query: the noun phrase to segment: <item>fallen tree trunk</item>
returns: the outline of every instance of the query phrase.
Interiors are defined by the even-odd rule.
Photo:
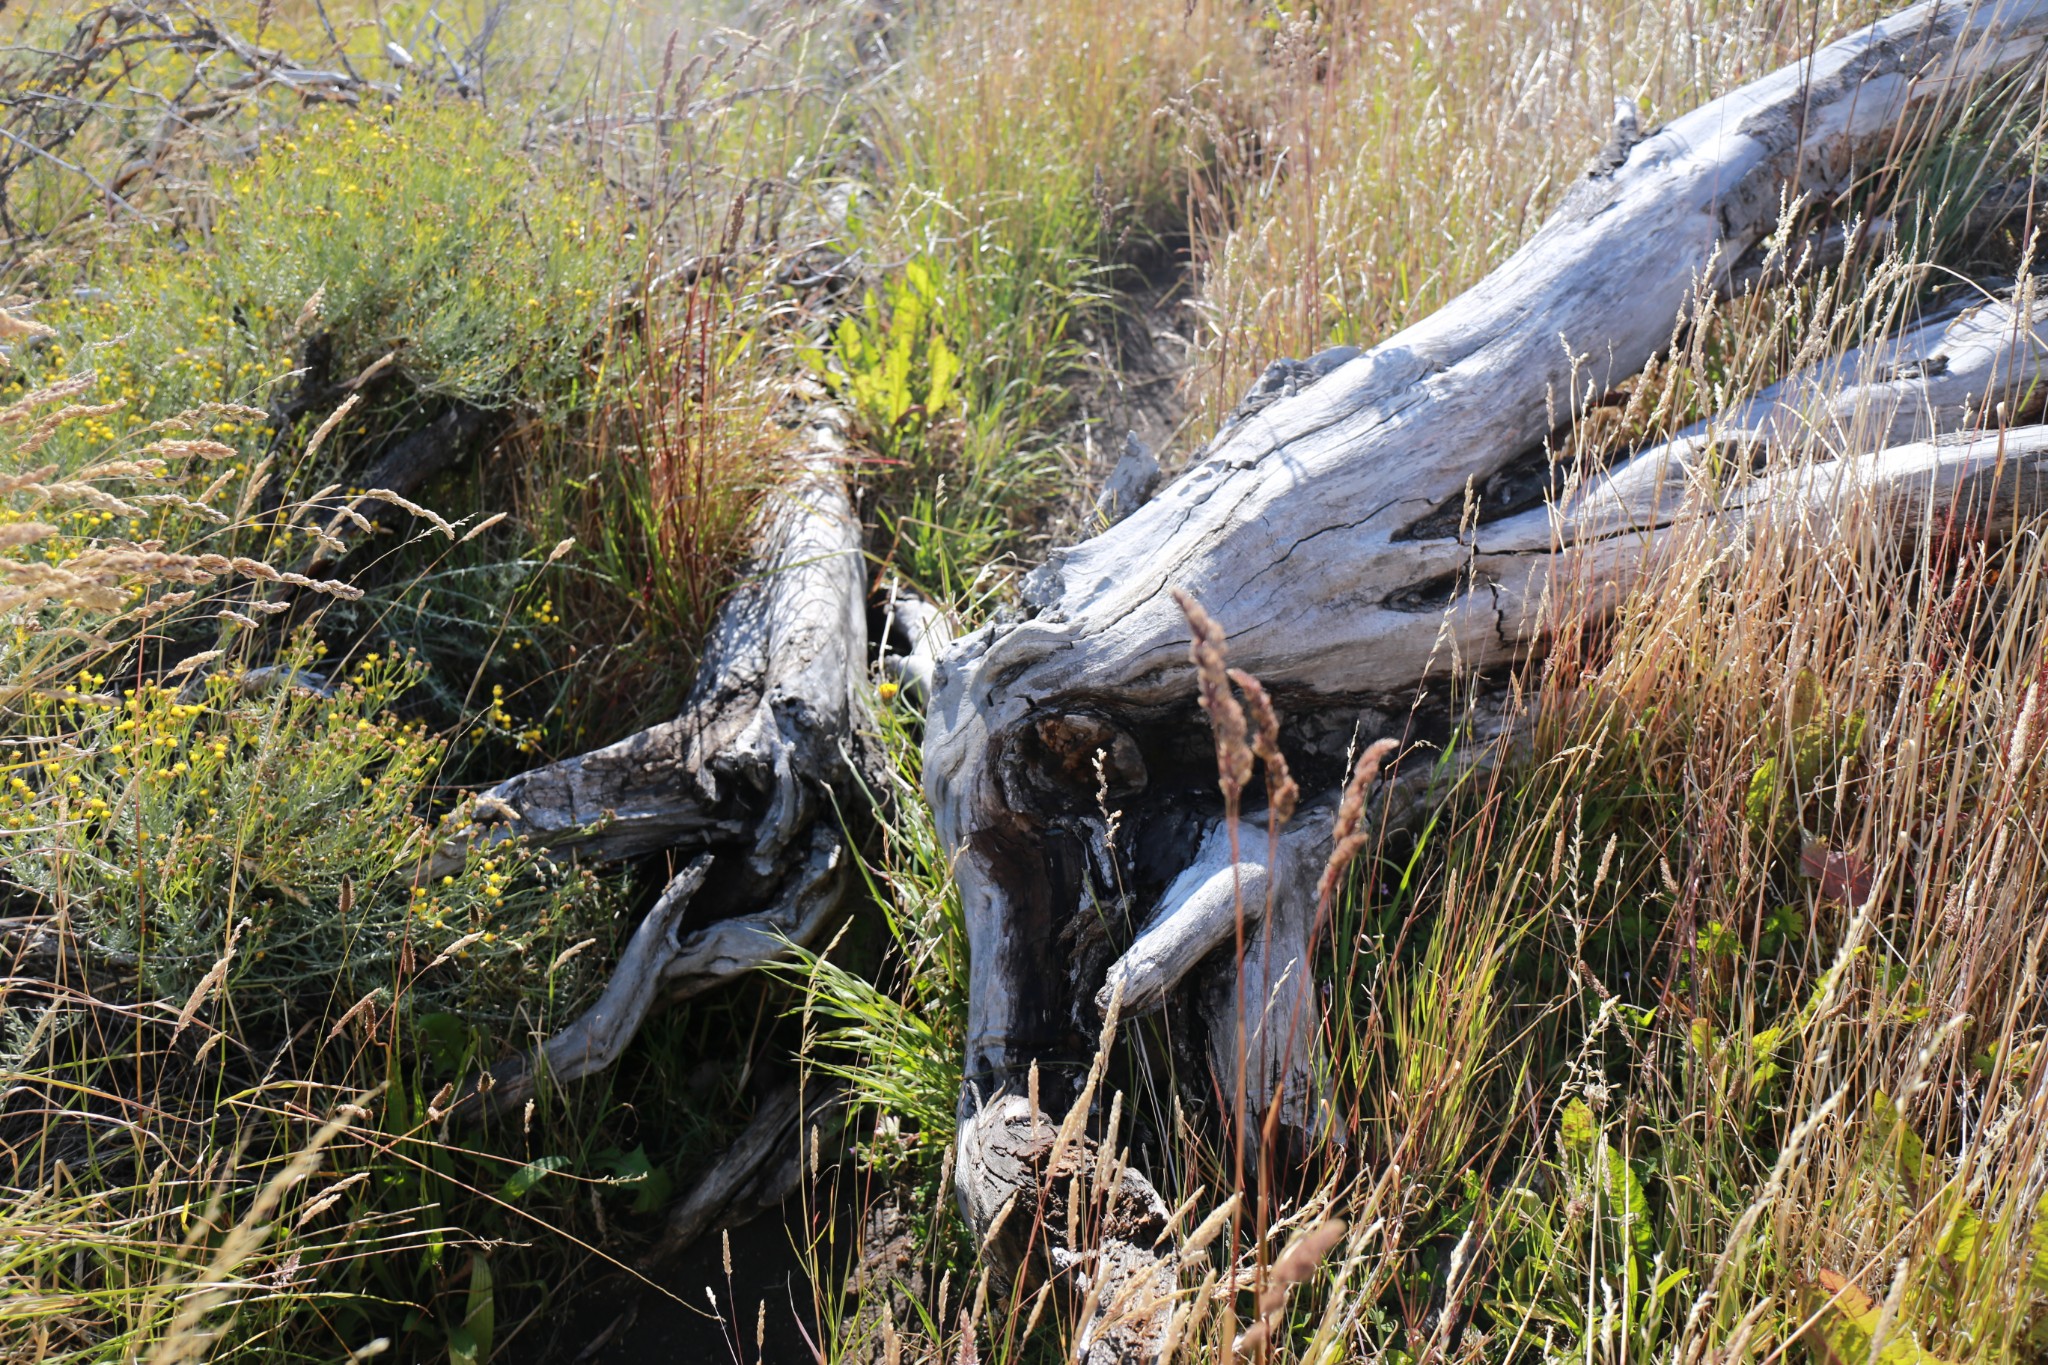
[[[1043,1117],[1024,1101],[1027,1074],[1043,1078],[1043,1105],[1062,1112],[1090,1052],[1104,975],[1068,946],[1078,919],[1151,906],[1148,926],[1111,970],[1135,1007],[1151,1007],[1270,897],[1274,949],[1230,964],[1206,1011],[1236,1057],[1259,1028],[1236,1002],[1305,989],[1316,837],[1306,829],[1282,839],[1280,862],[1265,869],[1265,833],[1248,821],[1236,869],[1219,846],[1221,813],[1176,587],[1208,606],[1229,629],[1230,660],[1266,682],[1288,716],[1288,756],[1310,797],[1335,791],[1356,743],[1397,729],[1427,679],[1527,657],[1553,586],[1581,578],[1611,601],[1702,502],[1699,455],[1789,441],[1834,441],[1840,458],[1706,505],[1729,535],[1760,514],[1833,508],[1847,488],[1872,489],[1880,514],[1908,521],[1945,509],[2013,515],[2041,506],[2044,443],[2038,431],[1945,446],[1931,437],[1981,424],[2044,370],[2030,298],[1843,359],[1857,382],[1839,407],[1833,377],[1818,371],[1592,480],[1557,507],[1518,512],[1485,491],[1506,471],[1544,456],[1557,413],[1577,413],[1640,371],[1797,195],[1836,195],[1910,124],[1939,125],[1984,81],[2037,62],[2048,43],[2048,0],[2009,0],[1974,7],[1920,4],[1677,120],[1608,158],[1509,261],[1441,311],[1227,427],[1210,453],[1151,502],[1089,541],[1055,554],[1026,587],[1032,618],[982,629],[956,644],[939,666],[926,741],[926,784],[944,843],[956,856],[971,955],[971,997],[957,1185],[964,1210],[983,1229],[1047,1173],[1024,1158]],[[1271,1116],[1313,1134],[1304,1045],[1269,1039],[1275,1071],[1247,1090],[1246,1129]],[[1141,1351],[1158,1315],[1094,1340],[1109,1355]]]
[[[564,1082],[610,1066],[653,1009],[784,957],[789,945],[814,942],[843,903],[851,873],[836,800],[850,795],[866,666],[865,583],[859,527],[844,485],[845,444],[841,418],[828,408],[805,423],[791,471],[767,498],[755,565],[719,612],[692,691],[680,716],[604,748],[516,776],[475,798],[422,874],[438,878],[493,843],[516,838],[564,856],[618,860],[669,850],[691,858],[632,934],[599,1002],[558,1034],[491,1070],[459,1103],[463,1115],[507,1111],[528,1099],[543,1071]]]

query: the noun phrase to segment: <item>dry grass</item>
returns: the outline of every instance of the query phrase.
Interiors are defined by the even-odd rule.
[[[1666,546],[1620,606],[1567,581],[1549,605],[1553,649],[1523,680],[1530,746],[1490,758],[1419,840],[1388,838],[1338,914],[1320,1047],[1349,1138],[1308,1176],[1262,1169],[1238,1205],[1228,1137],[1188,1123],[1170,1096],[1116,1095],[1094,1184],[1065,1198],[1079,1246],[1096,1248],[1119,1168],[1142,1137],[1187,1255],[1169,1317],[1172,1359],[2031,1361],[2048,1350],[2048,1208],[2038,1179],[2048,1135],[2037,946],[2048,861],[2038,833],[2048,644],[2040,528],[2010,527],[1988,544],[1947,525],[1905,525],[1851,494],[1836,508],[1766,517],[1735,543],[1701,524]],[[1275,20],[1269,42],[1178,106],[1191,217],[1209,330],[1194,391],[1213,420],[1272,356],[1382,338],[1470,284],[1523,240],[1608,134],[1616,94],[1640,100],[1646,126],[1875,17],[1866,7],[1793,11],[1431,6]],[[1908,252],[1827,272],[1701,317],[1622,409],[1583,423],[1564,459],[1582,470],[1896,324],[1944,269]],[[1007,1292],[966,1256],[915,1325],[866,1294],[834,1340],[834,1358],[1012,1359],[1076,1344],[1075,1304],[1034,1284]],[[1997,133],[1914,153],[1883,188],[1902,220],[1931,222],[2010,148],[2039,148],[2027,110],[2003,105],[1969,116]],[[1776,453],[1771,472],[1853,453],[1814,444]],[[1748,485],[1726,470],[1696,490],[1703,512]],[[1299,1247],[1338,1242],[1311,1275]]]
[[[1989,544],[1846,504],[1823,533],[1788,513],[1739,540],[1682,534],[1618,607],[1561,584],[1547,657],[1524,677],[1529,747],[1485,763],[1421,836],[1369,841],[1337,900],[1321,1048],[1346,1141],[1309,1173],[1239,1168],[1229,1139],[1149,1076],[1100,1098],[1112,1118],[1063,1207],[1087,1246],[1130,1159],[1164,1182],[1185,1267],[1170,1308],[1171,1360],[2027,1361],[2048,1358],[2048,1089],[2038,954],[2048,861],[2040,836],[2048,713],[2048,551],[2031,525]],[[774,397],[873,288],[875,337],[915,311],[917,364],[869,437],[876,557],[973,613],[993,604],[1074,466],[1071,390],[1081,331],[1138,272],[1188,267],[1205,323],[1188,387],[1203,431],[1272,357],[1381,338],[1449,299],[1520,244],[1608,134],[1617,95],[1654,123],[1872,17],[1870,6],[1403,2],[1263,10],[1215,0],[1019,6],[964,0],[892,13],[780,7],[682,24],[656,6],[534,8],[500,30],[486,90],[621,215],[617,252],[577,267],[619,276],[592,334],[545,338],[566,389],[511,422],[496,471],[446,489],[474,501],[509,490],[518,544],[419,533],[364,599],[378,630],[412,609],[423,638],[469,631],[582,658],[654,638],[663,648],[583,673],[536,663],[485,704],[476,660],[451,673],[456,726],[505,739],[495,761],[541,746],[547,685],[656,706],[733,571],[774,444]],[[473,1150],[442,1125],[443,1083],[513,1034],[561,1017],[597,977],[619,889],[521,862],[419,894],[396,869],[426,837],[444,740],[390,714],[412,664],[350,657],[341,695],[189,693],[186,683],[257,657],[270,547],[317,540],[293,497],[258,514],[256,442],[219,488],[187,448],[162,473],[114,412],[79,412],[46,433],[41,400],[9,421],[0,587],[15,624],[0,685],[17,784],[0,804],[15,960],[61,942],[85,965],[2,986],[8,1211],[0,1215],[0,1351],[28,1360],[350,1351],[397,1330],[400,1349],[482,1360],[602,1241],[632,1246],[706,1101],[678,1056],[758,1056],[788,995],[723,1004],[644,1047],[616,1096],[551,1097],[523,1132]],[[900,763],[871,861],[894,943],[882,980],[820,960],[808,983],[823,1065],[872,1101],[857,1158],[826,1181],[813,1230],[836,1237],[835,1198],[893,1204],[911,1224],[920,1283],[818,1278],[821,1353],[832,1359],[1000,1361],[1070,1355],[1080,1327],[1061,1294],[997,1283],[951,1214],[944,1182],[966,976],[956,899],[914,781],[914,727],[891,711],[882,737]],[[1940,241],[1718,310],[1562,453],[1582,470],[1897,319],[1933,277]],[[1945,222],[1993,164],[2038,157],[2037,131],[2001,108],[1914,164],[1921,223]],[[394,43],[449,80],[490,13],[474,5],[447,18],[350,17],[331,45],[385,80]],[[138,230],[45,160],[15,173],[15,227],[64,251]],[[188,231],[235,130],[275,130],[304,112],[274,88],[177,146],[152,212]],[[222,382],[269,383],[293,357],[236,353],[223,315],[162,341],[219,350]],[[1,281],[10,348],[54,308],[27,267]],[[464,585],[525,574],[567,533],[594,557],[493,599]],[[275,43],[327,43],[316,7],[275,6]],[[63,487],[32,471],[37,440],[74,434]],[[120,143],[89,131],[62,150],[97,176]],[[216,820],[201,780],[263,797]],[[240,767],[241,746],[298,769],[298,786]],[[115,747],[148,740],[167,760],[139,773]],[[228,653],[175,673],[207,630]],[[1703,509],[1744,486],[1734,473],[1696,490]],[[221,906],[262,899],[255,928]],[[175,367],[137,364],[140,392]]]
[[[1386,841],[1337,918],[1331,970],[1337,988],[1318,1040],[1348,1139],[1308,1176],[1262,1168],[1236,1203],[1230,1141],[1139,1097],[1096,1097],[1109,1124],[1076,1220],[1040,1234],[1098,1246],[1134,1131],[1176,1135],[1166,1195],[1185,1260],[1169,1306],[1171,1358],[1303,1360],[2036,1360],[2048,1346],[2048,1084],[2040,959],[2048,861],[2039,823],[2048,771],[2048,543],[2033,524],[1985,540],[1954,525],[1907,523],[1851,494],[1823,516],[1804,506],[1760,519],[1734,543],[1700,519],[1666,545],[1618,610],[1564,585],[1551,606],[1554,647],[1526,678],[1530,744],[1485,762],[1420,843]],[[857,1358],[1028,1357],[1028,1341],[1075,1341],[1075,1305],[1033,1284],[1009,1294],[963,1263],[954,1312],[917,1331],[876,1311],[848,1322],[839,1352]],[[1783,453],[1780,468],[1839,454],[1812,447]],[[1705,512],[1747,481],[1698,490]],[[1330,1254],[1309,1274],[1300,1245]],[[1207,1211],[1244,1230],[1234,1246]]]
[[[1198,179],[1191,220],[1203,271],[1201,349],[1193,384],[1200,409],[1213,424],[1274,356],[1305,356],[1337,343],[1368,344],[1439,308],[1521,245],[1613,133],[1616,99],[1635,101],[1645,130],[1877,16],[1879,9],[1861,2],[1796,7],[1563,0],[1530,6],[1424,1],[1389,5],[1339,5],[1276,21],[1255,136],[1213,140],[1230,154]]]

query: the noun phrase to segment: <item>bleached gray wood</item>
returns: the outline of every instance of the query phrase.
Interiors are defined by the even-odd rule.
[[[1098,494],[1094,506],[1095,525],[1108,526],[1120,521],[1144,503],[1155,491],[1163,476],[1163,469],[1155,454],[1131,431],[1126,431],[1123,450]]]
[[[1334,801],[1321,801],[1301,811],[1275,839],[1264,810],[1240,819],[1236,841],[1239,860],[1233,867],[1231,830],[1221,821],[1204,836],[1194,864],[1169,887],[1153,920],[1110,970],[1096,1003],[1105,1008],[1120,988],[1131,1016],[1163,1006],[1169,994],[1205,957],[1242,937],[1243,952],[1234,969],[1217,973],[1196,1001],[1206,1021],[1209,1062],[1233,1109],[1256,1119],[1277,1105],[1281,1124],[1308,1141],[1325,1141],[1335,1133],[1324,1099],[1312,1083],[1314,1046],[1321,1014],[1315,998],[1314,959],[1318,879],[1331,853]]]
[[[1090,1040],[1075,1026],[1074,991],[1091,998],[1100,982],[1072,980],[1061,929],[1105,890],[1088,885],[1092,818],[1073,789],[1084,755],[1060,747],[1061,735],[1093,735],[1118,762],[1124,807],[1156,800],[1138,735],[1144,724],[1184,713],[1194,689],[1186,625],[1168,590],[1185,588],[1228,628],[1231,657],[1299,710],[1401,696],[1451,668],[1510,660],[1529,648],[1544,594],[1560,572],[1623,586],[1696,489],[1669,476],[1672,450],[1602,480],[1558,519],[1545,509],[1457,535],[1468,491],[1544,442],[1555,420],[1624,381],[1667,344],[1695,297],[1727,283],[1731,264],[1769,231],[1789,194],[1839,192],[1853,171],[1883,153],[1903,119],[1933,122],[1959,107],[1979,80],[2040,60],[2048,34],[2048,0],[2011,0],[1974,6],[1919,4],[1662,127],[1573,188],[1556,214],[1505,265],[1442,310],[1230,428],[1201,462],[1122,523],[1052,558],[1026,588],[1035,616],[970,634],[944,660],[928,717],[925,780],[943,842],[955,854],[972,956],[967,1070],[956,1186],[968,1215],[985,1226],[1004,1183],[983,1169],[1015,1116],[1012,1101],[1031,1062],[1069,1064]],[[1928,446],[1866,460],[1852,443],[1837,468],[1776,491],[1809,507],[1823,483],[1867,485],[1890,516],[1981,496],[1991,473],[1982,449]],[[1888,377],[1900,401],[1848,443],[1960,408],[1936,374]],[[1288,990],[1291,936],[1257,964],[1259,997]],[[1139,973],[1149,991],[1188,954],[1182,946]],[[1773,499],[1761,489],[1732,508],[1731,533]],[[1649,525],[1625,530],[1605,501],[1644,513]],[[2036,465],[2010,476],[2012,497],[2027,495]],[[1791,412],[1805,399],[1784,392],[1769,412]],[[1951,364],[1979,353],[1959,335]]]
[[[891,581],[885,601],[882,666],[886,677],[899,686],[909,703],[921,708],[929,699],[938,659],[952,644],[955,632],[945,612],[901,583]]]
[[[808,831],[809,851],[791,872],[775,902],[763,910],[722,918],[686,935],[678,933],[683,914],[712,869],[712,858],[702,855],[673,880],[630,938],[598,1002],[539,1048],[536,1057],[516,1057],[496,1065],[460,1112],[505,1113],[531,1097],[542,1073],[562,1085],[611,1067],[657,1005],[684,999],[786,958],[792,947],[814,944],[844,904],[848,883],[845,852],[836,829],[821,821]]]
[[[542,1073],[564,1082],[607,1068],[614,1063],[653,1007],[663,986],[666,966],[676,953],[675,932],[693,896],[702,888],[713,861],[707,856],[698,858],[673,879],[636,928],[598,1001],[539,1048],[537,1058],[516,1057],[493,1068],[459,1100],[453,1111],[460,1117],[512,1111],[532,1097]]]
[[[515,777],[479,796],[426,871],[431,877],[459,867],[474,850],[514,837],[577,857],[618,859],[668,849],[694,858],[635,928],[597,1004],[533,1051],[500,1062],[457,1106],[463,1117],[511,1111],[531,1097],[542,1073],[563,1084],[613,1065],[653,1009],[787,957],[790,946],[814,943],[844,901],[850,872],[833,797],[851,795],[848,765],[865,682],[866,623],[859,525],[846,492],[843,419],[826,409],[801,432],[794,472],[768,497],[753,571],[722,607],[683,715],[614,745]],[[682,919],[693,898],[712,880],[745,909],[683,934]]]
[[[1993,298],[1948,316],[1905,329],[1806,369],[1719,415],[1680,432],[1674,440],[1695,447],[1754,443],[1780,450],[1804,445],[1839,453],[1901,445],[1973,426],[1996,425],[1999,405],[2015,406],[2048,368],[2048,301]]]
[[[808,828],[808,852],[789,869],[785,886],[770,906],[758,911],[725,917],[680,939],[673,956],[662,967],[666,999],[678,1000],[718,986],[774,962],[787,960],[790,945],[809,946],[817,940],[845,903],[849,883],[846,850],[835,828],[822,820]]]
[[[1441,544],[1423,575],[1464,574],[1463,596],[1441,595],[1438,613],[1377,612],[1367,627],[1387,648],[1480,666],[1510,660],[1532,640],[1546,592],[1561,581],[1598,585],[1593,601],[1614,600],[1650,568],[1673,523],[1710,506],[1730,534],[1773,498],[1785,475],[1743,490],[1734,505],[1722,506],[1720,487],[1750,451],[1878,452],[1814,459],[1797,478],[1820,481],[1848,501],[1898,506],[1924,476],[1944,501],[1964,490],[1953,481],[1978,473],[1992,446],[1961,435],[1971,425],[1993,423],[1999,408],[2048,380],[2048,301],[2031,300],[2017,306],[2003,300],[1864,348],[1800,374],[1593,479],[1558,508],[1539,508],[1475,528],[1462,540]],[[2031,435],[2017,434],[2013,451],[2029,450]]]
[[[1260,817],[1244,822],[1239,858],[1234,861],[1229,830],[1220,822],[1211,827],[1198,846],[1194,859],[1167,888],[1152,919],[1109,969],[1095,997],[1098,1008],[1105,1010],[1120,993],[1126,1018],[1142,1017],[1164,1007],[1171,989],[1201,960],[1232,937],[1240,923],[1254,929],[1265,916],[1270,878],[1266,859],[1267,843]]]
[[[1273,844],[1266,810],[1251,812],[1239,820],[1235,864],[1229,827],[1220,820],[1208,828],[1193,859],[1165,890],[1151,919],[1108,971],[1095,997],[1098,1008],[1106,1011],[1120,991],[1124,1018],[1139,1018],[1162,1008],[1173,988],[1209,953],[1235,937],[1241,918],[1249,942],[1256,938],[1271,902],[1297,903],[1305,890],[1310,895],[1331,849],[1332,803],[1324,801],[1299,811]],[[1282,874],[1276,881],[1268,871],[1275,854]]]
[[[1903,445],[1865,456],[1813,463],[1755,482],[1727,501],[1685,509],[1680,489],[1642,537],[1560,534],[1570,547],[1531,555],[1519,583],[1503,572],[1489,593],[1470,593],[1451,613],[1471,634],[1467,656],[1485,661],[1494,640],[1533,643],[1544,594],[1565,573],[1599,585],[1602,598],[1616,600],[1696,527],[1726,543],[1767,520],[1819,540],[1845,534],[1854,522],[1874,523],[1888,540],[1895,532],[1938,534],[1955,528],[1996,539],[2002,528],[2048,514],[2048,427],[2037,425]],[[1232,1085],[1238,1060],[1236,1019],[1243,1009],[1248,1093],[1260,1109],[1277,1100],[1285,1125],[1312,1136],[1327,1131],[1308,1080],[1317,1011],[1312,996],[1315,885],[1331,845],[1326,801],[1300,811],[1280,842],[1281,876],[1269,877],[1264,811],[1240,821],[1240,861],[1232,867],[1227,829],[1219,822],[1204,836],[1193,861],[1166,890],[1153,918],[1110,969],[1095,997],[1101,1009],[1121,989],[1127,1018],[1155,1011],[1200,962],[1234,938],[1241,913],[1247,945],[1239,982],[1219,983],[1203,1002],[1216,1073]],[[1437,773],[1412,770],[1384,791],[1379,809],[1421,809],[1432,803],[1425,788],[1442,784]],[[1471,762],[1491,762],[1498,728],[1473,737]],[[1529,516],[1529,536],[1559,534],[1540,511]],[[1480,573],[1492,571],[1493,557],[1483,553],[1473,561]]]
[[[473,847],[512,837],[589,857],[620,859],[667,848],[750,841],[758,875],[773,876],[802,827],[819,814],[822,788],[844,767],[842,751],[860,704],[866,657],[865,581],[858,523],[845,488],[846,451],[842,417],[828,408],[806,425],[790,476],[769,496],[754,564],[717,616],[682,715],[603,748],[513,777],[476,798],[469,824],[453,833],[431,868],[434,875],[460,863]]]

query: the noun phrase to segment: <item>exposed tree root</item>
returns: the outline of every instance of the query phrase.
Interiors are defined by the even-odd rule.
[[[477,849],[511,837],[582,858],[622,859],[669,849],[691,859],[636,928],[598,1004],[529,1054],[500,1063],[463,1098],[459,1111],[469,1116],[513,1110],[531,1096],[542,1072],[566,1082],[612,1065],[653,1009],[783,958],[790,945],[815,942],[844,900],[851,873],[835,802],[849,793],[868,648],[859,531],[843,482],[844,436],[837,412],[826,410],[805,424],[796,470],[768,499],[756,566],[719,613],[698,677],[681,716],[605,748],[520,775],[478,796],[422,874],[433,878],[459,867]],[[693,904],[713,896],[724,913],[693,931],[682,928]]]

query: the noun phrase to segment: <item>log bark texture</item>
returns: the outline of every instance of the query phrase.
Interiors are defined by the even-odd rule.
[[[611,1065],[657,1005],[701,991],[782,958],[790,945],[814,942],[845,901],[851,869],[838,815],[852,782],[867,663],[866,584],[858,523],[846,491],[844,425],[836,410],[822,409],[802,427],[792,469],[766,500],[756,561],[716,618],[691,694],[680,716],[601,749],[516,776],[480,795],[424,871],[432,878],[458,867],[479,848],[516,837],[564,856],[618,860],[664,851],[690,860],[638,925],[597,1005],[534,1050],[495,1067],[461,1102],[464,1115],[512,1110],[531,1096],[541,1070],[565,1082]]]
[[[1908,526],[1946,512],[2013,516],[2043,506],[2043,432],[1941,436],[1985,426],[2044,369],[2031,298],[1914,330],[1789,383],[1572,491],[1559,506],[1517,510],[1502,481],[1544,451],[1555,422],[1637,374],[1799,194],[1838,195],[1908,127],[1938,126],[1989,80],[2038,66],[2048,39],[2048,0],[1995,3],[1917,5],[1615,149],[1508,262],[1438,313],[1327,371],[1302,366],[1156,498],[1091,540],[1055,554],[1027,585],[1030,618],[984,628],[956,643],[938,667],[926,740],[926,787],[961,884],[971,955],[971,999],[957,1184],[964,1211],[982,1227],[1047,1173],[1021,1157],[1043,1117],[1020,1099],[1035,1067],[1054,1113],[1068,1102],[1057,1083],[1084,1070],[1105,985],[1121,984],[1129,1008],[1155,1008],[1270,895],[1265,946],[1224,964],[1205,992],[1250,1003],[1213,1063],[1223,1072],[1241,1044],[1257,1051],[1251,1097],[1277,1097],[1290,1124],[1316,1129],[1299,1034],[1310,1012],[1308,906],[1318,845],[1306,810],[1269,868],[1263,829],[1248,820],[1234,872],[1222,844],[1214,776],[1174,587],[1190,592],[1229,629],[1230,662],[1263,680],[1287,713],[1289,756],[1310,797],[1335,790],[1354,746],[1400,727],[1422,684],[1455,671],[1517,661],[1538,645],[1544,597],[1570,575],[1611,601],[1699,508],[1718,511],[1719,535],[1771,514],[1822,524],[1853,487],[1878,514]],[[1708,453],[1793,441],[1822,441],[1837,457],[1726,498],[1707,479]],[[1271,1036],[1283,1011],[1296,1039]],[[1856,381],[1837,402],[1838,372]]]

